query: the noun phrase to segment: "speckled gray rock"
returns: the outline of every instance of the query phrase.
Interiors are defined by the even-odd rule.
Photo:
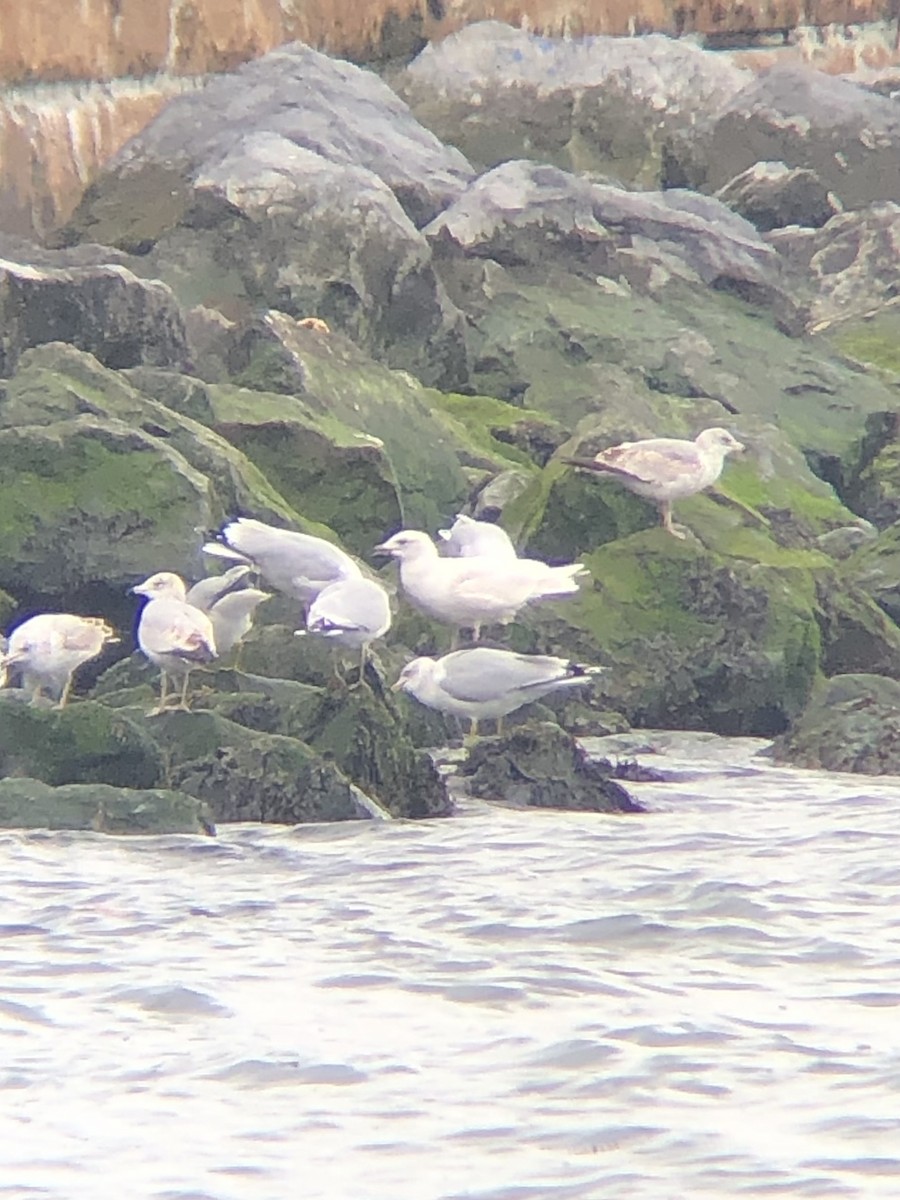
[[[301,317],[317,315],[395,365],[416,371],[431,382],[450,384],[459,373],[460,315],[446,298],[432,270],[428,245],[418,229],[460,193],[473,172],[459,151],[446,147],[416,122],[403,102],[375,75],[297,44],[271,53],[174,101],[97,176],[62,239],[101,241],[145,255],[142,268],[169,282],[184,303],[247,312],[263,305]]]
[[[133,272],[116,262],[66,266],[68,256],[20,245],[17,261],[0,261],[0,376],[10,375],[24,350],[42,344],[62,340],[94,354],[102,363],[119,369],[145,363],[175,369],[185,368],[188,356],[185,332],[179,306],[170,288],[158,281],[138,278]]]
[[[860,208],[874,202],[896,199],[900,172],[900,109],[897,104],[847,79],[802,66],[786,65],[767,70],[720,106],[701,114],[695,124],[673,134],[668,143],[665,184],[713,192],[758,161],[781,161],[789,166],[814,170],[828,191],[833,192],[846,209]]]
[[[807,168],[790,168],[779,162],[758,162],[717,190],[716,197],[763,232],[786,226],[821,227],[838,211],[838,206],[817,173]]]
[[[491,167],[507,159],[525,157],[571,169],[597,171],[649,188],[659,182],[664,132],[689,124],[698,110],[717,109],[752,77],[724,57],[706,53],[694,44],[655,34],[632,39],[615,37],[548,38],[496,21],[477,22],[440,41],[432,43],[393,81],[423,124],[458,147],[472,160]]]

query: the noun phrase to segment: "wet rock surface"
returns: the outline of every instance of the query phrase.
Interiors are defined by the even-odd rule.
[[[641,812],[641,807],[613,777],[609,764],[592,761],[571,736],[558,726],[550,723],[529,723],[511,731],[507,736],[484,739],[472,748],[459,770],[471,795],[519,807],[549,808],[601,812]]]
[[[787,735],[777,741],[775,750],[778,761],[798,766],[868,774],[900,774],[900,685],[896,680],[879,675],[849,674],[835,676],[819,689]]]

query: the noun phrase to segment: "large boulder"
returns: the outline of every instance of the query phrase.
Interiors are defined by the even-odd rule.
[[[17,246],[17,259],[0,261],[0,376],[9,376],[27,348],[61,340],[90,352],[109,367],[122,368],[145,363],[177,369],[186,367],[188,355],[184,325],[178,304],[170,288],[158,280],[142,279],[117,262],[67,266],[67,256],[24,245]]]
[[[128,374],[134,384],[185,415],[195,417],[244,453],[297,512],[334,530],[357,554],[368,555],[373,545],[402,524],[434,529],[463,503],[467,489],[459,454],[466,445],[445,422],[438,406],[441,397],[406,373],[391,370],[368,357],[343,335],[310,330],[283,313],[270,312],[222,334],[223,354],[228,358],[233,379],[244,387],[227,382],[206,386],[195,380],[142,368]]]
[[[550,39],[497,21],[477,22],[442,40],[430,43],[393,82],[420,121],[445,141],[458,147],[472,160],[488,168],[509,159],[530,158],[570,169],[605,173],[623,181],[651,187],[658,183],[665,133],[693,122],[696,112],[718,108],[749,81],[751,75],[722,56],[708,54],[695,45],[656,34],[633,39],[604,37]]]
[[[556,724],[547,723],[521,725],[504,737],[482,739],[472,747],[460,768],[467,792],[474,796],[516,807],[551,808],[578,811],[607,812],[641,812],[643,807],[630,797],[626,790],[613,780],[608,765],[592,760],[573,738]]]
[[[781,161],[789,167],[813,170],[847,210],[896,199],[900,154],[900,114],[895,103],[848,79],[824,73],[802,65],[784,65],[765,71],[720,105],[701,113],[694,123],[672,134],[666,147],[665,185],[714,192],[756,162]]]
[[[790,168],[782,162],[757,162],[717,190],[716,197],[751,223],[761,232],[792,225],[820,228],[837,212],[837,204],[824,183],[814,171],[804,168]]]
[[[716,200],[682,192],[636,193],[588,182],[551,167],[515,161],[488,172],[426,229],[434,247],[436,265],[453,300],[466,314],[472,390],[552,417],[571,433],[583,420],[602,419],[610,432],[639,420],[655,433],[674,433],[686,421],[725,425],[737,414],[774,423],[812,458],[840,457],[856,437],[865,413],[889,408],[895,399],[887,382],[849,362],[826,342],[796,337],[806,327],[810,291],[753,227]]]
[[[430,382],[446,384],[462,378],[461,319],[435,279],[427,243],[418,230],[460,192],[472,172],[460,152],[447,148],[417,123],[401,100],[374,75],[298,44],[275,51],[227,75],[214,77],[204,89],[177,98],[95,179],[63,238],[100,241],[145,255],[143,270],[167,281],[184,301],[246,313],[265,305],[301,317],[317,315],[393,365],[411,369]]]
[[[769,241],[780,252],[802,295],[806,327],[814,333],[835,327],[844,339],[855,322],[865,338],[866,330],[879,312],[893,312],[900,283],[900,205],[889,200],[854,211],[836,214],[817,230],[783,229],[769,234]]]
[[[900,685],[896,680],[879,675],[849,674],[834,677],[818,688],[803,711],[797,717],[788,732],[776,742],[775,753],[779,761],[806,768],[819,768],[868,774],[900,774]]]
[[[240,510],[281,523],[302,523],[247,457],[218,434],[137,391],[118,373],[101,366],[92,356],[59,343],[27,351],[0,399],[0,494],[4,516],[0,526],[0,581],[14,596],[27,595],[67,606],[80,595],[110,602],[138,579],[163,568],[191,577],[201,570],[199,550],[205,532]]]

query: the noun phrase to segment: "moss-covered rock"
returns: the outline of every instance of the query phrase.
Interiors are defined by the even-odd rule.
[[[519,807],[553,808],[597,812],[637,812],[643,810],[610,775],[608,766],[591,760],[570,734],[552,723],[530,723],[517,728],[505,737],[482,739],[473,746],[460,768],[468,792],[475,796]]]
[[[152,788],[162,782],[164,765],[159,747],[143,728],[125,714],[93,701],[75,701],[63,709],[34,707],[24,703],[17,692],[0,692],[0,776],[28,776],[52,785],[75,783],[102,783],[124,788]]]
[[[318,752],[334,760],[349,777],[368,794],[373,796],[395,816],[410,818],[444,817],[451,814],[453,806],[444,783],[426,752],[415,749],[404,728],[402,717],[386,693],[374,692],[367,685],[342,693],[326,693],[320,709],[304,732],[307,739]]]
[[[900,774],[900,685],[896,680],[877,675],[850,674],[836,676],[820,686],[784,736],[776,740],[776,759],[796,766],[872,774]]]
[[[52,786],[31,777],[0,778],[0,827],[59,830],[79,830],[115,834],[157,834],[189,833],[211,835],[216,832],[210,811],[204,802],[171,790],[120,788],[98,783]]]
[[[170,787],[206,802],[219,822],[252,821],[287,824],[371,818],[378,810],[333,763],[326,760],[297,738],[251,730],[212,711],[175,712],[149,718],[147,722],[167,759],[166,781]],[[133,719],[141,720],[144,714],[136,712]]]
[[[90,355],[56,343],[25,353],[0,402],[0,584],[19,596],[65,599],[67,607],[81,590],[120,593],[135,580],[164,567],[193,578],[201,569],[199,550],[203,533],[237,511],[302,526],[302,521],[253,464],[217,433],[141,394],[118,373],[103,367]]]

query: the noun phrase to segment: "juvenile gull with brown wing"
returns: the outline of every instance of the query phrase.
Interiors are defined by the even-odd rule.
[[[696,494],[713,484],[720,476],[727,456],[745,449],[726,429],[714,427],[703,430],[693,441],[667,438],[656,438],[624,443],[599,452],[593,459],[565,458],[564,462],[587,470],[613,477],[634,493],[657,503],[664,528],[675,537],[684,538],[686,534],[672,523],[672,505],[674,501]]]

